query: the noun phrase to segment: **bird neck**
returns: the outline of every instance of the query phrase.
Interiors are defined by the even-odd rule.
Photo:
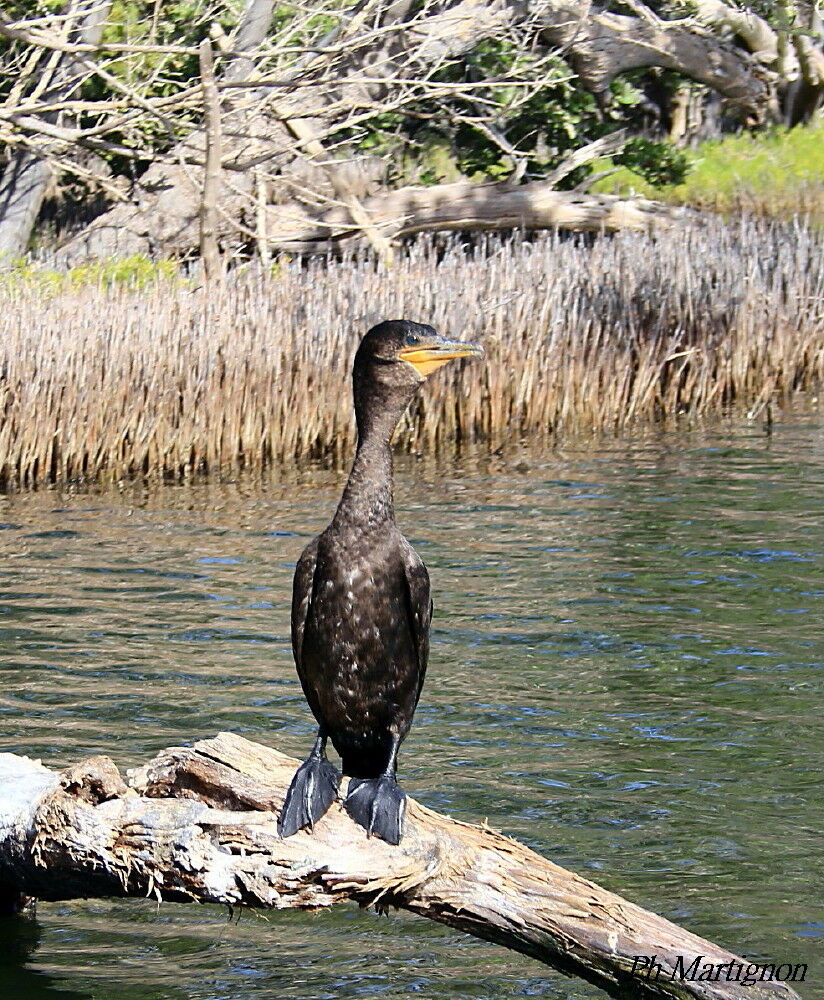
[[[366,524],[373,524],[394,520],[393,495],[393,466],[390,442],[395,429],[415,391],[415,386],[399,391],[397,387],[383,386],[374,382],[363,384],[356,377],[354,387],[355,410],[358,430],[358,442],[355,458],[335,518]]]
[[[354,462],[336,514],[336,521],[342,518],[349,522],[372,524],[390,521],[394,518],[393,495],[393,470],[391,449],[388,440],[360,439]]]

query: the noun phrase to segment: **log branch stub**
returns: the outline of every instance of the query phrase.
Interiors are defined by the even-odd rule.
[[[670,975],[679,962],[718,965],[746,961],[557,865],[494,830],[459,822],[409,800],[404,838],[397,848],[370,837],[336,803],[315,828],[281,841],[275,823],[297,761],[273,749],[225,732],[187,748],[170,748],[123,778],[109,757],[94,757],[58,775],[26,758],[0,753],[0,887],[48,900],[93,896],[132,896],[273,908],[320,909],[347,900],[378,907],[397,906],[526,954],[568,974],[578,975],[617,997],[700,998],[714,1000],[797,1000],[797,994],[784,983],[694,982]],[[653,956],[663,969],[657,980],[633,969],[634,956]]]

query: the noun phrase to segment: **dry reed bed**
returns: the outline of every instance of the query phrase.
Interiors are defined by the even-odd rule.
[[[684,412],[703,414],[741,402],[757,411],[771,400],[818,383],[824,372],[824,259],[821,235],[802,226],[743,219],[727,226],[715,220],[651,237],[634,234],[595,238],[483,239],[470,249],[458,240],[420,240],[388,271],[366,254],[344,260],[283,263],[274,277],[249,271],[208,289],[164,282],[142,290],[87,288],[48,296],[22,287],[0,289],[0,483],[24,487],[47,481],[90,480],[235,471],[310,457],[344,458],[354,443],[348,372],[358,337],[373,322],[398,315],[432,323],[443,331],[485,343],[487,361],[456,365],[432,377],[398,436],[411,449],[440,450],[459,440],[482,439],[493,449],[526,435],[537,438],[587,429],[614,429],[634,421]]]

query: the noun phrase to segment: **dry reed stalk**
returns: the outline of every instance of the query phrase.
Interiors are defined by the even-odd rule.
[[[0,289],[0,486],[23,487],[51,481],[178,477],[204,472],[226,474],[314,457],[339,463],[355,445],[348,372],[358,339],[369,324],[402,315],[486,344],[487,362],[444,370],[426,387],[398,433],[402,448],[442,452],[465,440],[482,439],[492,450],[525,437],[538,440],[588,429],[617,429],[633,421],[710,413],[737,403],[759,409],[819,383],[824,373],[824,258],[821,233],[802,225],[740,219],[728,225],[714,219],[653,237],[630,233],[598,238],[545,235],[538,238],[420,239],[388,270],[364,250],[340,260],[280,261],[274,275],[248,270],[202,289],[163,281],[142,290],[88,287],[45,296],[36,289],[9,285]]]

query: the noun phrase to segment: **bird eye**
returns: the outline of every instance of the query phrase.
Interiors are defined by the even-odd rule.
[[[409,347],[416,346],[421,341],[418,335],[411,333],[407,333],[404,339],[405,346]]]

